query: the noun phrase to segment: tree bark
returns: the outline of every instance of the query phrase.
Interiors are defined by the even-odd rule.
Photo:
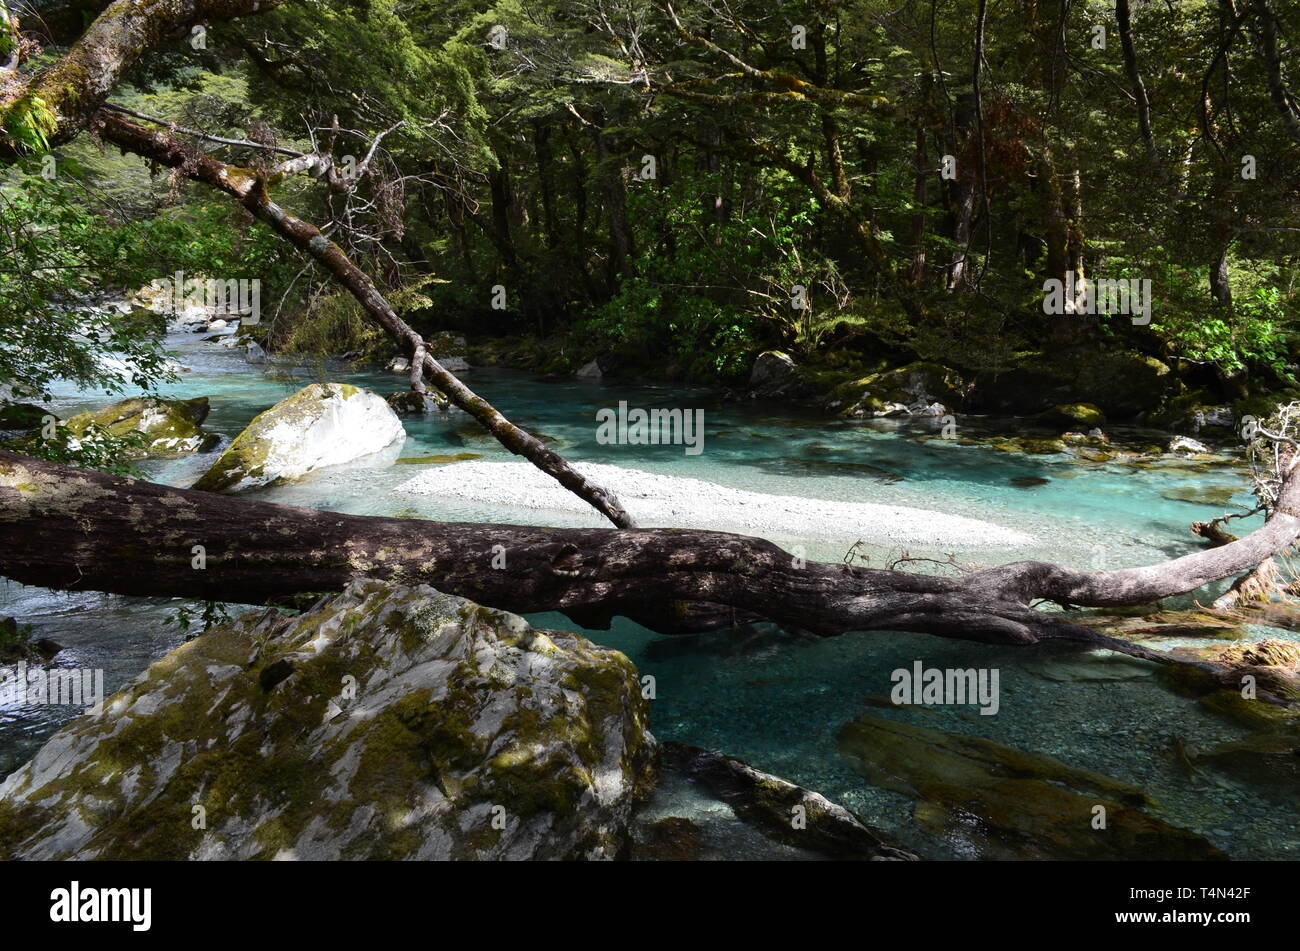
[[[1066,614],[1041,612],[1030,605],[1044,599],[1068,606],[1128,606],[1160,600],[1248,570],[1291,546],[1300,532],[1300,479],[1287,476],[1269,521],[1247,537],[1154,566],[1091,572],[1040,562],[1019,561],[956,578],[802,561],[763,539],[716,532],[672,529],[573,529],[367,517],[300,508],[171,487],[65,466],[0,450],[0,574],[23,583],[61,589],[181,597],[260,604],[337,590],[358,576],[428,584],[488,605],[518,612],[565,611],[587,627],[600,627],[619,614],[668,633],[726,626],[726,606],[748,618],[756,615],[823,635],[879,629],[917,631],[982,643],[1028,645],[1044,640],[1067,640],[1172,664],[1170,656],[1072,624]],[[204,568],[195,568],[196,546],[203,546]]]
[[[116,0],[100,13],[70,49],[47,69],[33,75],[25,82],[17,83],[0,94],[0,125],[15,106],[38,98],[57,119],[57,127],[48,137],[51,147],[68,141],[79,133],[120,82],[125,73],[154,47],[193,23],[229,19],[267,11],[278,6],[282,0],[157,0],[145,4],[136,0]],[[9,149],[0,138],[0,158]]]

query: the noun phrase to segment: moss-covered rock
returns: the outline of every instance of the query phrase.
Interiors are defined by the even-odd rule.
[[[81,717],[52,737],[31,761],[0,784],[0,854],[16,858],[193,859],[560,859],[613,857],[624,850],[630,813],[653,785],[654,743],[636,670],[624,655],[571,633],[536,630],[520,618],[433,590],[362,580],[293,620],[270,611],[210,630],[174,651],[104,703],[102,712]]]
[[[429,390],[422,394],[416,392],[411,389],[390,394],[386,399],[387,404],[400,416],[411,415],[422,415],[449,407],[449,401],[446,396],[435,390]]]
[[[964,399],[966,386],[960,375],[950,368],[932,362],[916,362],[904,366],[841,382],[831,391],[829,404],[842,415],[852,417],[896,415],[943,415],[928,410],[937,403],[942,411],[960,404]]]
[[[206,491],[233,492],[291,481],[317,469],[342,464],[389,450],[395,458],[406,435],[400,420],[380,395],[347,384],[311,384],[257,416],[192,487]]]
[[[1068,403],[1058,405],[1043,414],[1041,418],[1045,424],[1064,428],[1089,430],[1105,424],[1105,415],[1096,405],[1089,403]]]
[[[200,397],[188,400],[168,400],[149,397],[138,397],[120,401],[98,410],[76,415],[67,420],[65,425],[75,438],[96,431],[120,438],[130,433],[139,433],[144,437],[143,445],[123,449],[123,456],[130,459],[172,457],[210,450],[221,440],[218,435],[204,431],[202,425],[210,410],[208,397]]]
[[[1111,351],[1086,352],[1079,357],[1072,382],[1072,389],[1081,400],[1098,405],[1108,416],[1120,418],[1129,417],[1155,409],[1175,384],[1175,379],[1168,365],[1153,357],[1119,350]]]

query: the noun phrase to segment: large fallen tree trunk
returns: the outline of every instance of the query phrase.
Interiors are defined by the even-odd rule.
[[[1027,560],[952,578],[800,560],[766,540],[718,532],[672,529],[617,530],[458,523],[348,515],[228,497],[70,468],[10,452],[0,452],[0,575],[25,583],[60,589],[171,596],[254,604],[278,603],[299,594],[335,591],[362,575],[425,584],[499,608],[522,612],[562,610],[589,627],[601,627],[618,613],[665,632],[723,622],[691,617],[690,605],[723,605],[825,635],[872,629],[908,630],[994,644],[1032,644],[1045,639],[1077,641],[1167,662],[1167,655],[1100,634],[1031,605],[1042,599],[1069,606],[1120,606],[1152,602],[1240,573],[1287,549],[1300,533],[1300,481],[1287,476],[1267,524],[1242,539],[1154,566],[1091,572]]]

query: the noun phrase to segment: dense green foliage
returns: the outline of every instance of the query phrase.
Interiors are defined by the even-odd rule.
[[[275,186],[277,199],[318,223],[391,294],[420,329],[554,336],[566,368],[601,354],[608,365],[714,381],[742,378],[760,349],[780,346],[807,362],[864,366],[923,358],[976,374],[1072,365],[1076,353],[1116,347],[1165,360],[1189,384],[1231,396],[1295,385],[1295,271],[1300,245],[1300,141],[1288,37],[1300,36],[1300,9],[1271,1],[1113,4],[1110,0],[933,0],[896,6],[875,0],[681,1],[433,0],[300,0],[253,19],[215,25],[205,51],[173,46],[152,57],[114,101],[217,136],[331,152],[336,163],[375,155],[355,190],[290,178]],[[95,238],[96,267],[106,280],[125,281],[128,261],[110,245],[150,239],[166,251],[154,257],[231,277],[259,276],[275,306],[265,329],[271,345],[332,352],[386,348],[348,298],[288,249],[179,182],[147,183],[140,165],[81,141],[71,148],[99,197],[81,199],[120,218]],[[1124,314],[1045,314],[1045,279],[1151,281],[1150,325]],[[267,170],[283,154],[209,141],[203,146],[227,161]],[[67,214],[72,183],[30,190],[27,213]],[[5,314],[55,299],[58,287],[5,292]],[[1284,41],[1276,62],[1260,37],[1270,22]],[[48,364],[62,374],[76,361],[66,353]]]

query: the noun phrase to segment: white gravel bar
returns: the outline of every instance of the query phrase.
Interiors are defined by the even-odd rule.
[[[587,478],[613,492],[639,526],[708,529],[780,539],[806,539],[810,542],[860,540],[869,544],[946,547],[956,549],[1019,547],[1035,542],[1033,536],[986,521],[919,508],[873,503],[835,501],[746,491],[700,480],[602,464],[579,462],[572,465]],[[440,497],[490,505],[501,510],[538,510],[593,515],[593,524],[606,524],[588,505],[526,461],[469,461],[430,467],[397,487],[397,492]]]

